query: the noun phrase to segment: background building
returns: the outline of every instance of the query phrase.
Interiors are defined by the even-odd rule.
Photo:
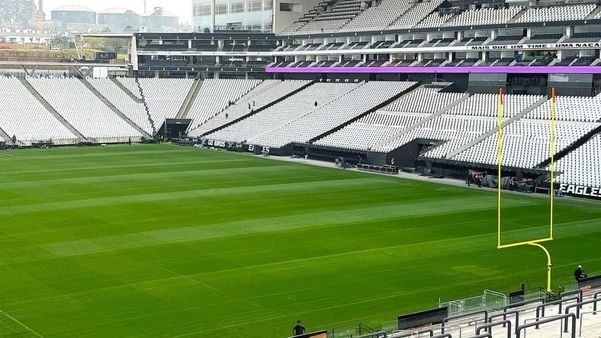
[[[109,30],[112,32],[137,31],[140,25],[140,15],[128,9],[124,8],[111,8],[99,13],[98,14],[98,24],[105,30]]]
[[[318,0],[298,0],[294,1],[284,0],[192,0],[193,22],[194,30],[198,32],[212,31],[214,25],[216,30],[247,30],[267,32],[278,31],[277,26],[283,26],[288,25],[303,15],[304,12],[317,4]]]
[[[81,25],[81,24],[94,25],[96,24],[96,12],[88,8],[81,6],[73,5],[69,5],[56,8],[51,11],[51,20],[58,22],[62,28],[70,24],[74,24]]]
[[[153,11],[149,13],[144,14],[141,18],[141,26],[140,30],[147,32],[176,32],[179,25],[179,20],[178,16],[172,13],[165,11],[160,7],[155,7]]]

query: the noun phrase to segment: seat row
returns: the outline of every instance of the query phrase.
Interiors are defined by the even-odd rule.
[[[248,139],[248,143],[258,145],[274,147],[281,147],[293,142],[304,143],[365,113],[396,96],[415,84],[414,82],[403,82],[388,81],[384,82],[371,82],[363,83],[353,90],[329,102],[278,126]]]
[[[301,22],[296,22],[285,30],[282,34],[304,34],[341,32],[376,31],[391,29],[430,28],[447,27],[459,27],[496,24],[548,22],[585,20],[596,10],[596,4],[580,4],[524,8],[520,6],[497,7],[490,7],[470,9],[457,13],[444,13],[437,10],[444,1],[438,0],[432,0],[413,3],[406,1],[390,0],[370,1],[371,7],[341,7],[344,2],[351,2],[355,0],[338,0],[331,9],[306,18]],[[599,18],[601,13],[597,13],[593,19]]]
[[[601,154],[601,134],[597,134],[588,141],[565,156],[556,163],[556,171],[561,173],[557,178],[558,183],[572,184],[591,187],[601,187],[601,163],[599,160],[599,154]]]

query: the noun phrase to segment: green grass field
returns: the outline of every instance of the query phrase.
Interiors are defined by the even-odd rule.
[[[449,300],[481,294],[485,288],[506,292],[517,289],[522,281],[531,289],[545,285],[545,257],[540,249],[530,247],[496,250],[496,193],[258,158],[251,155],[209,151],[165,145],[138,145],[3,152],[0,156],[0,337],[224,337],[287,338],[296,319],[302,319],[309,330],[346,326],[362,322],[374,326],[394,320],[398,314],[438,306],[438,299]],[[554,257],[553,286],[570,285],[575,264],[582,263],[591,275],[601,273],[599,246],[601,238],[601,204],[588,201],[558,201],[556,219],[556,240],[548,245]],[[547,221],[547,200],[523,195],[508,195],[503,205],[508,234],[525,234]]]

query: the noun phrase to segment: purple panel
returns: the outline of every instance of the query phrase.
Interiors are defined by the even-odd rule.
[[[462,67],[457,67],[266,67],[266,73],[343,73],[347,74],[351,73],[356,74],[391,74],[395,73],[412,74],[417,73],[422,74],[426,73],[449,74],[481,73],[524,74],[601,74],[601,67],[591,66],[497,66],[488,66]]]

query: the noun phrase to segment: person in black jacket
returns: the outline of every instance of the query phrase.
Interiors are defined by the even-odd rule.
[[[305,328],[305,327],[301,325],[301,321],[299,320],[298,320],[292,331],[293,332],[293,336],[296,336],[304,334],[306,329]]]
[[[587,277],[587,276],[582,266],[580,265],[579,264],[577,268],[574,272],[574,276],[577,282],[578,281],[579,281]]]

